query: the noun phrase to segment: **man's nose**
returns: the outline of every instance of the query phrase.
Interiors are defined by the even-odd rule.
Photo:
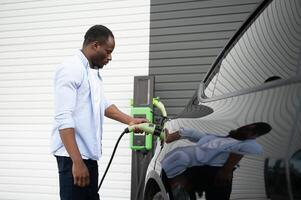
[[[112,60],[112,55],[110,53],[108,56],[108,60],[112,61],[110,60]]]

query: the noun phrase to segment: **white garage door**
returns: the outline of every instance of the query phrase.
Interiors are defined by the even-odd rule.
[[[0,199],[23,200],[59,199],[58,194],[58,183],[56,161],[49,153],[49,139],[52,126],[53,102],[53,96],[52,79],[55,66],[68,56],[73,54],[82,44],[84,34],[89,27],[95,24],[102,24],[107,26],[113,31],[116,41],[116,46],[113,56],[113,61],[102,71],[107,97],[117,105],[125,112],[129,113],[129,100],[133,95],[133,76],[148,74],[149,37],[149,30],[150,0],[144,0],[57,0],[50,1],[42,0],[1,0],[0,5]],[[128,200],[130,196],[131,153],[128,147],[128,139],[126,135],[121,143],[100,193],[103,200],[123,199]],[[103,172],[118,136],[125,126],[107,119],[105,123],[105,131],[103,145],[103,157],[100,163],[100,177]]]

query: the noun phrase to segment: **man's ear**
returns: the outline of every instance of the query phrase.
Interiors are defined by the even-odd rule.
[[[96,41],[92,42],[91,45],[92,49],[96,50],[98,47],[99,43]]]

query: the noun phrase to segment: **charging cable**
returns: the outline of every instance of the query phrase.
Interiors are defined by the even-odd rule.
[[[111,163],[113,159],[117,148],[120,141],[124,134],[129,132],[127,128],[121,133],[121,134],[118,139],[113,150],[112,154],[106,169],[98,187],[98,192],[101,187],[105,177],[107,173],[109,168],[110,168]]]

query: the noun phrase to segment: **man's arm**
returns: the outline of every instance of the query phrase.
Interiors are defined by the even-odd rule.
[[[216,176],[215,180],[215,184],[219,186],[223,187],[227,185],[232,183],[233,170],[234,168],[239,162],[243,157],[243,155],[234,153],[230,153],[229,157],[223,166],[219,171]]]
[[[90,184],[89,172],[85,164],[82,159],[81,155],[76,142],[75,136],[75,132],[73,128],[68,128],[60,130],[60,136],[63,143],[71,159],[73,164],[72,167],[72,172],[74,180],[74,184],[80,186],[80,187],[84,187]]]
[[[122,123],[129,125],[138,124],[140,123],[149,122],[145,119],[139,118],[134,118],[126,114],[121,111],[113,104],[106,108],[105,112],[105,116],[109,118],[113,119]]]

